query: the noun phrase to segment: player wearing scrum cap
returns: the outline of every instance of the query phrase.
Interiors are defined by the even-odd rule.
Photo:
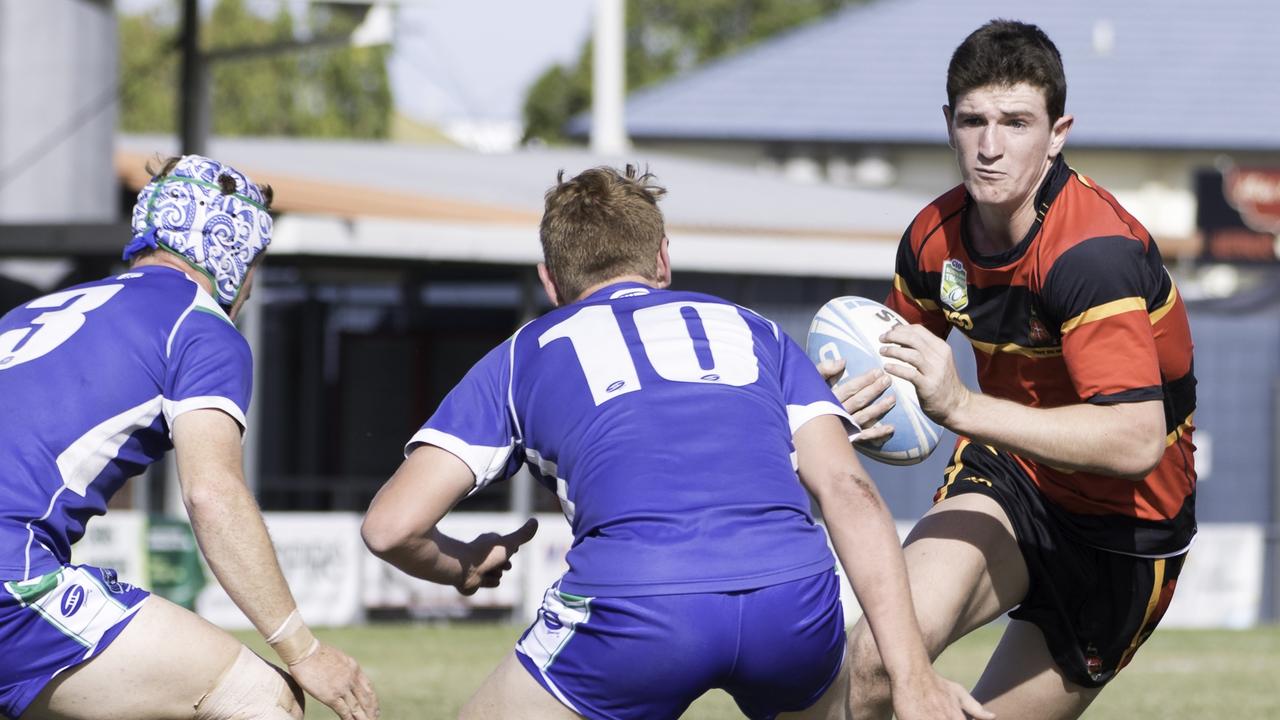
[[[251,391],[251,349],[232,323],[251,292],[255,267],[271,239],[270,188],[257,186],[237,170],[202,156],[172,158],[140,193],[132,217],[133,239],[124,251],[128,272],[37,298],[0,319],[0,547],[0,714],[15,718],[167,720],[253,718],[288,720],[303,717],[300,686],[348,720],[361,720],[379,715],[373,689],[353,659],[316,639],[299,616],[254,499],[242,479],[241,438]],[[71,547],[129,477],[136,475],[174,448],[183,498],[201,549],[218,580],[278,654],[288,673],[268,664],[227,633],[170,602],[119,580],[111,569],[71,564]]]
[[[441,534],[435,526],[457,501],[526,465],[560,500],[576,538],[567,558],[570,569],[546,594],[538,618],[463,710],[466,719],[674,718],[710,688],[724,688],[748,717],[845,718],[848,674],[840,672],[846,640],[834,559],[810,512],[809,488],[821,507],[837,553],[881,643],[895,686],[894,705],[901,719],[987,717],[959,686],[939,678],[930,667],[912,617],[894,525],[873,484],[855,458],[834,397],[799,347],[767,319],[714,296],[669,290],[670,264],[657,187],[649,175],[596,167],[549,189],[540,230],[546,262],[538,268],[554,310],[526,325],[475,365],[410,442],[401,468],[376,497],[364,522],[364,538],[374,552],[411,575],[458,587],[464,594],[497,585],[515,550],[535,534],[533,522],[505,537],[490,532],[466,544]]]

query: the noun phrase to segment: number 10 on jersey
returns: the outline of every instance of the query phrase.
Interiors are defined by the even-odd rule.
[[[744,386],[757,381],[759,373],[752,332],[736,307],[732,305],[689,301],[668,303],[636,310],[632,315],[645,357],[658,375],[667,381]],[[613,308],[608,305],[590,305],[546,330],[539,338],[540,348],[562,338],[570,341],[586,379],[596,406],[624,394],[642,389],[634,357]]]

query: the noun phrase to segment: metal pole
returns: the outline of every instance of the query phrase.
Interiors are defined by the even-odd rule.
[[[246,418],[246,428],[243,449],[243,468],[246,485],[258,497],[260,489],[261,424],[263,420],[263,383],[265,351],[265,306],[270,293],[259,279],[256,296],[242,305],[239,324],[250,346],[253,360],[253,387],[256,398],[251,401]],[[261,269],[255,271],[261,279]]]
[[[199,0],[183,0],[182,32],[180,37],[181,59],[181,84],[179,90],[179,119],[182,154],[206,154],[207,139],[209,134],[209,84],[208,73],[199,51]]]
[[[1273,442],[1273,454],[1271,472],[1271,510],[1265,530],[1264,571],[1264,601],[1269,586],[1269,600],[1262,609],[1261,618],[1267,621],[1274,622],[1280,619],[1280,442]],[[1280,381],[1273,384],[1273,402],[1271,423],[1273,439],[1280,437]]]
[[[591,147],[594,154],[619,155],[631,150],[625,124],[625,0],[596,0],[596,11],[594,24]]]
[[[510,479],[510,491],[511,511],[519,523],[534,515],[536,504],[537,483],[527,467],[522,467],[518,473]],[[531,267],[522,271],[519,281],[521,288],[521,303],[519,325],[521,326],[538,316],[537,293],[541,291],[537,276]],[[512,610],[512,620],[518,622],[534,613],[540,601],[542,588],[533,587],[533,578],[529,573],[525,573],[520,580],[522,585],[518,603]]]

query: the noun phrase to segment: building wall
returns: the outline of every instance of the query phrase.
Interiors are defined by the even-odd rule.
[[[0,0],[0,223],[63,222],[103,222],[115,219],[117,184],[112,162],[116,113],[117,43],[114,3],[109,0]]]

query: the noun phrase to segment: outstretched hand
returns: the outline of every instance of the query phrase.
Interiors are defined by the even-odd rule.
[[[288,667],[288,671],[305,691],[330,708],[343,720],[372,720],[380,716],[379,704],[372,685],[355,660],[341,651],[322,642],[316,651],[304,659]]]
[[[890,388],[892,379],[881,370],[873,370],[863,374],[848,378],[841,384],[833,387],[833,393],[862,431],[852,438],[855,443],[873,446],[880,446],[893,435],[895,429],[892,424],[882,422],[883,417],[896,405],[896,396],[891,392],[885,393]],[[847,365],[844,359],[822,361],[816,368],[830,384],[839,378]]]
[[[463,595],[470,596],[483,587],[498,587],[504,572],[512,568],[510,559],[522,545],[530,541],[534,536],[538,527],[538,521],[532,517],[518,529],[505,535],[494,533],[484,533],[468,544],[469,554],[472,560],[467,566],[462,581],[456,586]]]
[[[995,720],[996,715],[986,709],[959,684],[938,675],[931,669],[902,684],[895,683],[892,694],[895,716],[899,720],[966,720],[970,718],[977,720]]]

